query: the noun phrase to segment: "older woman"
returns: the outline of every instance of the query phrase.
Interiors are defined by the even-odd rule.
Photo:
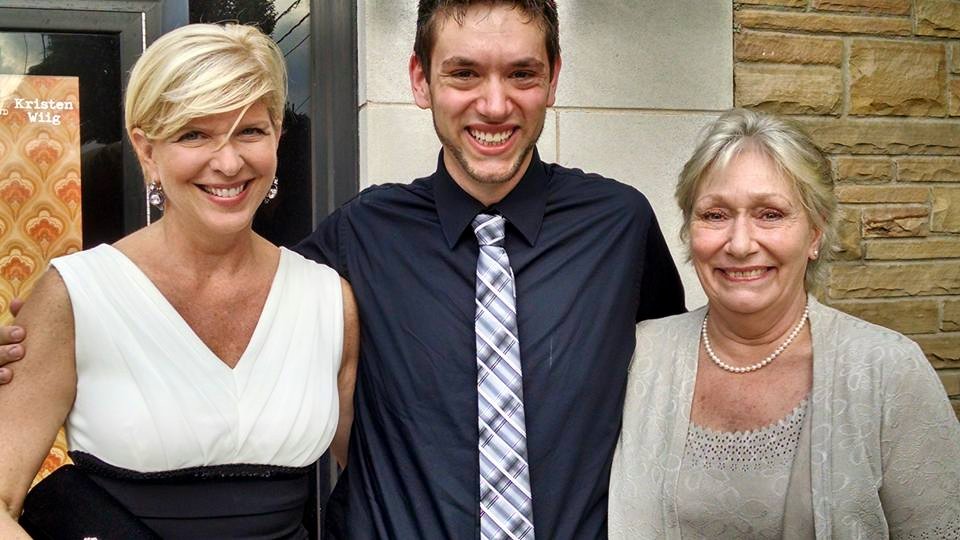
[[[804,133],[771,115],[735,109],[717,120],[684,168],[675,193],[685,219],[682,234],[689,243],[689,253],[709,302],[692,313],[640,323],[627,390],[622,433],[614,459],[610,488],[609,529],[611,538],[882,538],[889,537],[946,538],[960,529],[960,428],[940,383],[918,346],[906,337],[821,305],[808,291],[829,248],[834,210],[829,163]]]
[[[16,521],[31,480],[64,420],[72,455],[87,484],[71,476],[60,476],[90,491],[68,493],[61,506],[32,513],[30,522],[71,521],[57,514],[70,513],[77,537],[110,537],[102,531],[122,529],[118,536],[296,538],[307,535],[301,524],[309,488],[308,469],[332,443],[342,457],[351,413],[350,398],[356,359],[356,314],[349,286],[332,270],[269,243],[250,229],[256,209],[275,195],[278,144],[286,95],[286,74],[281,52],[269,38],[250,26],[190,25],[161,36],[142,56],[132,72],[126,95],[126,127],[149,184],[149,202],[164,208],[163,218],[115,243],[55,259],[16,321],[27,329],[26,355],[19,370],[23,377],[0,395],[0,538],[27,537]],[[42,482],[36,491],[57,493]],[[98,506],[92,511],[82,510],[92,500]]]

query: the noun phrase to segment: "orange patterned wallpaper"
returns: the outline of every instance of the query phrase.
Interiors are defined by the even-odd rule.
[[[42,274],[51,258],[81,249],[79,95],[77,77],[63,77],[0,75],[0,323],[8,323],[11,318],[7,309],[11,297],[25,297],[34,282]]]
[[[82,245],[79,110],[78,78],[71,77],[0,75],[0,324],[7,324],[13,319],[8,310],[10,300],[15,297],[25,298],[34,282],[45,270],[51,258],[80,250]],[[65,439],[61,430],[56,443],[38,475],[39,479],[67,460]]]

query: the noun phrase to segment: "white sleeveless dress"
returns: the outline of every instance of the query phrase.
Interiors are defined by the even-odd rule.
[[[341,286],[337,272],[283,248],[274,280],[249,345],[233,370],[211,352],[140,269],[118,250],[107,244],[51,261],[68,288],[74,316],[76,346],[77,396],[66,423],[69,448],[93,455],[109,465],[140,472],[164,471],[224,464],[258,464],[298,467],[310,465],[320,457],[332,440],[338,420],[337,374],[340,362],[343,331]]]

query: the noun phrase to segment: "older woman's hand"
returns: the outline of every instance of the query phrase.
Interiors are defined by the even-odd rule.
[[[24,348],[21,344],[25,336],[25,330],[19,326],[9,325],[11,326],[0,326],[0,384],[6,384],[12,380],[13,373],[10,367],[6,367],[7,364],[18,361],[24,357]],[[12,314],[16,317],[23,305],[23,301],[15,298],[11,303],[10,309]]]

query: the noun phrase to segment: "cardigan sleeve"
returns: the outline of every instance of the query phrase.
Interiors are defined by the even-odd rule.
[[[891,538],[951,538],[960,533],[960,426],[939,379],[920,349],[914,342],[900,349],[902,353],[884,363],[882,381],[882,417],[880,438],[882,471],[882,482],[879,493]]]

